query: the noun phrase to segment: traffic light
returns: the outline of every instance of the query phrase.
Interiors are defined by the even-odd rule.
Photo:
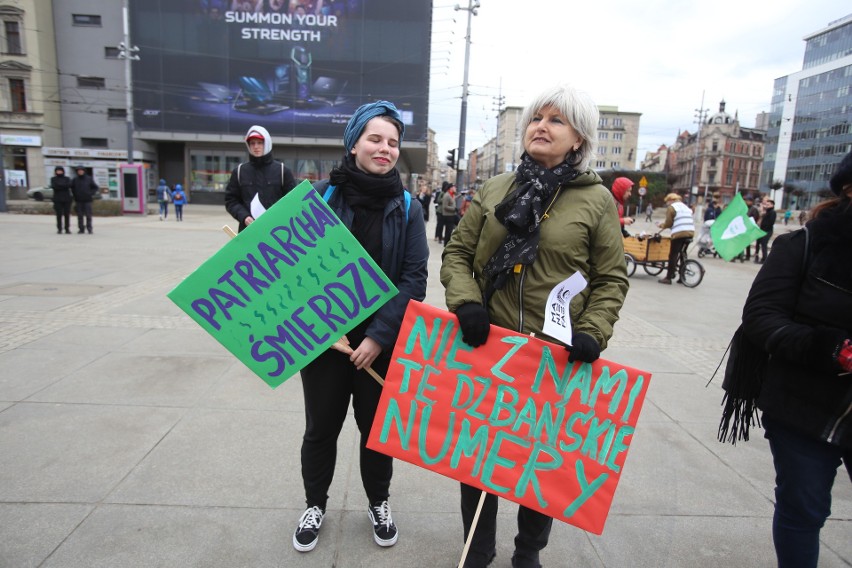
[[[451,169],[455,169],[456,165],[456,153],[457,149],[453,149],[447,153],[446,163]]]

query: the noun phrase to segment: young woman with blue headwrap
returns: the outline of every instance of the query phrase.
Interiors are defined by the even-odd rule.
[[[329,179],[318,182],[314,186],[399,290],[399,294],[346,336],[353,351],[350,356],[334,350],[325,352],[301,371],[306,413],[306,427],[301,450],[302,475],[306,494],[306,509],[292,538],[297,551],[308,552],[316,546],[328,498],[327,494],[335,469],[337,439],[347,414],[350,398],[361,437],[360,448],[360,471],[368,502],[368,515],[373,524],[373,539],[380,546],[388,547],[396,543],[398,535],[388,503],[393,458],[366,448],[366,443],[381,393],[381,387],[365,370],[369,367],[384,376],[409,299],[421,301],[425,298],[427,273],[428,248],[421,205],[417,199],[407,199],[396,165],[405,127],[396,106],[386,100],[359,106],[344,130],[345,155],[340,164],[331,171]]]

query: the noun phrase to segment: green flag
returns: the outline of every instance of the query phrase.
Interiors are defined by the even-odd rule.
[[[741,195],[737,193],[732,201],[724,210],[715,221],[710,230],[712,239],[716,252],[728,262],[741,253],[749,244],[767,234],[758,227],[753,218],[748,216],[748,208]]]

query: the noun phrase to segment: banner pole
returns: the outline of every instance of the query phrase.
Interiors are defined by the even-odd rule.
[[[458,567],[458,568],[462,568],[468,554],[471,542],[477,526],[479,517],[483,506],[486,495],[486,491],[482,491],[480,497],[477,507],[469,532]]]
[[[331,348],[347,355],[351,355],[353,352],[352,348],[347,344],[343,342],[343,338],[341,338],[331,346]],[[369,365],[364,369],[382,386],[384,386],[384,379],[374,370]]]

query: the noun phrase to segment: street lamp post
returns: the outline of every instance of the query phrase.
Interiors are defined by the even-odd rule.
[[[698,180],[696,180],[697,174],[697,168],[702,164],[698,161],[699,153],[701,150],[701,132],[704,119],[709,111],[709,109],[704,109],[704,92],[702,92],[701,108],[696,109],[696,121],[698,125],[696,140],[696,147],[694,152],[690,188],[690,196],[694,194],[697,199],[698,189],[696,182],[700,182],[700,176],[698,176]],[[705,195],[707,190],[705,186]],[[706,201],[706,194],[705,196],[705,203]]]
[[[126,105],[127,143],[127,163],[134,163],[133,152],[133,108],[131,84],[131,61],[137,61],[141,58],[136,54],[140,49],[135,46],[131,46],[130,40],[129,23],[127,0],[124,0],[123,13],[123,26],[124,40],[117,46],[119,50],[118,58],[125,60]]]
[[[460,167],[465,154],[465,142],[467,111],[468,86],[469,66],[471,35],[471,22],[472,16],[477,15],[477,11],[480,6],[480,0],[468,0],[468,6],[464,8],[457,4],[453,7],[456,11],[463,10],[468,12],[466,40],[465,47],[465,58],[462,99],[461,106],[460,127],[458,153],[457,179],[456,184],[459,190],[463,190],[464,178],[464,170]],[[464,164],[466,167],[466,159]]]

